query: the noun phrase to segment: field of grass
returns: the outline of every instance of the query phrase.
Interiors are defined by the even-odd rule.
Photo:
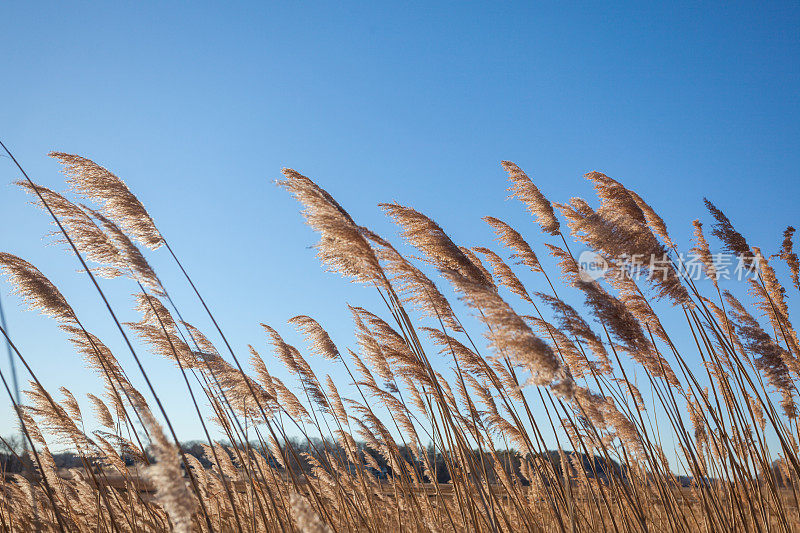
[[[6,472],[0,493],[0,528],[4,531],[486,531],[692,531],[800,532],[797,389],[800,372],[800,345],[788,305],[800,289],[800,266],[789,227],[763,250],[750,244],[722,211],[706,200],[711,240],[698,219],[691,251],[674,244],[661,217],[638,194],[603,173],[588,173],[598,199],[551,203],[519,166],[503,161],[512,197],[530,212],[533,223],[517,229],[494,217],[483,218],[497,236],[492,248],[459,246],[429,216],[397,203],[380,204],[414,252],[412,257],[360,224],[317,183],[289,168],[279,184],[300,203],[306,223],[320,235],[316,250],[323,267],[376,290],[386,305],[381,309],[349,308],[358,344],[351,349],[337,345],[310,315],[288,321],[307,340],[303,348],[287,344],[278,330],[264,324],[274,354],[236,353],[165,236],[130,189],[110,171],[81,156],[52,153],[63,165],[70,191],[65,196],[38,185],[24,174],[19,184],[50,219],[124,339],[134,365],[126,369],[35,265],[0,251],[0,272],[27,307],[53,318],[106,388],[89,397],[94,413],[83,413],[66,384],[57,392],[45,390],[10,335],[2,329],[30,386],[19,405],[8,376],[0,376],[18,417],[24,446],[11,447],[21,471]],[[187,452],[150,380],[142,347],[174,362],[205,433],[201,454]],[[216,328],[207,335],[185,321],[145,256],[150,253],[169,253]],[[102,287],[121,276],[134,281],[139,322],[120,323]],[[727,254],[751,273],[740,281],[719,276],[718,253]],[[49,447],[57,440],[73,449],[80,466],[60,470]],[[338,383],[314,371],[320,357],[341,365],[349,383]],[[603,269],[588,271],[579,250],[591,250]],[[561,272],[547,272],[536,254],[553,256]],[[273,374],[280,364],[294,377],[285,383]],[[147,387],[140,391],[131,384],[129,374],[141,375]],[[90,416],[103,430],[85,431]]]

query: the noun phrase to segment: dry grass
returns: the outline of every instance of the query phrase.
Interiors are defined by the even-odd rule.
[[[713,249],[696,220],[694,250],[712,281],[696,282],[660,216],[637,194],[602,173],[589,173],[600,203],[596,209],[580,198],[553,205],[516,164],[503,162],[511,183],[510,192],[526,206],[543,232],[529,243],[519,230],[494,217],[486,217],[502,248],[458,246],[430,217],[398,203],[381,206],[438,281],[381,237],[359,225],[324,189],[289,168],[280,184],[300,202],[306,222],[319,233],[318,257],[326,268],[378,290],[387,307],[380,312],[351,307],[358,349],[340,349],[313,318],[301,315],[289,321],[307,340],[307,352],[288,344],[277,329],[264,324],[275,357],[235,353],[166,239],[140,202],[118,177],[86,158],[60,153],[52,155],[64,164],[73,197],[98,205],[91,209],[26,179],[20,183],[57,226],[56,234],[76,257],[123,337],[137,367],[128,370],[84,323],[57,288],[34,266],[10,254],[0,253],[0,270],[26,305],[53,318],[106,387],[90,399],[100,430],[87,432],[78,402],[63,386],[59,402],[43,387],[12,340],[3,332],[32,380],[24,405],[18,405],[4,375],[2,381],[19,418],[26,443],[26,475],[8,475],[0,493],[0,527],[6,531],[561,531],[799,531],[797,381],[800,376],[800,342],[791,323],[788,294],[773,267],[781,262],[797,290],[798,266],[790,227],[774,257],[749,244],[720,209],[707,202],[721,247],[757,268],[755,277],[745,282],[748,296],[733,282],[715,279]],[[136,346],[174,361],[205,432],[207,467],[182,447]],[[136,243],[171,254],[213,323],[225,349],[220,352],[202,332],[186,323]],[[128,278],[136,282],[139,322],[120,324],[98,278]],[[606,280],[586,279],[572,255],[577,246],[594,250],[611,263]],[[668,267],[647,278],[632,277],[617,257],[668,256]],[[83,467],[59,473],[49,447],[57,440],[79,453]],[[313,371],[316,356],[340,364],[350,381],[339,385]],[[485,343],[463,326],[458,314],[468,311],[481,320]],[[560,282],[542,266],[536,253],[553,255],[560,269]],[[286,384],[269,372],[279,360],[293,377]],[[127,378],[134,369],[143,376],[148,389],[140,393]],[[435,283],[445,282],[460,303],[454,306]],[[383,464],[392,471],[385,480],[372,473]],[[225,434],[228,446],[212,441],[213,432]],[[530,290],[532,285],[549,287],[546,293]],[[666,313],[682,318],[663,324]],[[432,484],[446,472],[450,482]]]

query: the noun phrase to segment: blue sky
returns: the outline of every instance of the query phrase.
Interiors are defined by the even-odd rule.
[[[506,201],[502,158],[518,162],[554,202],[592,194],[582,174],[599,169],[636,190],[664,215],[675,240],[686,246],[693,218],[705,218],[701,197],[709,196],[755,244],[774,252],[786,225],[798,223],[796,204],[800,187],[800,113],[800,8],[797,3],[652,4],[396,3],[154,3],[6,5],[2,6],[0,135],[36,180],[60,191],[63,187],[58,165],[45,155],[53,149],[86,155],[118,173],[140,197],[188,267],[238,351],[251,343],[268,354],[259,322],[271,323],[296,342],[285,319],[304,312],[320,320],[342,345],[352,344],[346,302],[380,309],[373,293],[322,271],[309,248],[316,236],[302,224],[297,205],[271,183],[286,165],[297,169],[323,185],[362,223],[392,238],[396,233],[375,205],[395,199],[433,216],[460,244],[486,245],[492,234],[480,221],[481,215],[497,215],[524,229],[541,255],[541,237],[519,204]],[[132,371],[132,362],[74,260],[60,248],[43,245],[48,223],[9,182],[19,177],[8,160],[0,160],[0,248],[31,260],[53,279],[77,310]],[[13,335],[47,386],[67,385],[77,394],[98,389],[100,381],[86,372],[52,322],[22,311],[4,283],[0,289]],[[175,370],[149,355],[148,364],[183,437],[201,436]],[[163,251],[149,256],[189,319],[206,331],[210,327]],[[126,299],[135,287],[119,280],[105,283],[124,319],[134,319]],[[10,408],[0,409],[0,434],[13,430]]]

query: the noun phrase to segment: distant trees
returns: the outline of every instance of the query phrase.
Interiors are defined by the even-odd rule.
[[[345,463],[345,450],[336,442],[317,439],[306,440],[292,439],[288,445],[282,442],[281,449],[291,468],[296,472],[311,473],[312,465],[308,455],[327,468],[331,467],[328,456]],[[424,482],[450,483],[452,479],[448,464],[461,464],[461,460],[452,461],[429,445],[424,449],[430,469],[426,469],[424,458],[417,456],[416,452],[407,446],[400,447],[400,456],[417,474]],[[580,464],[588,477],[605,483],[612,473],[619,479],[626,479],[626,468],[614,461],[609,462],[598,455],[592,458],[582,453],[564,452],[564,457],[570,464],[567,477],[576,476],[575,468]],[[21,458],[25,455],[23,443],[19,436],[0,438],[0,473],[20,473],[24,470]],[[522,460],[532,462],[531,456],[524,458],[516,450],[497,450],[494,457],[488,452],[484,452],[483,459],[487,465],[497,460],[511,480],[515,480],[524,485],[529,485],[522,473]],[[351,469],[361,468],[380,479],[393,476],[392,468],[382,455],[361,443],[357,443],[357,453],[362,465],[350,465]],[[207,445],[200,441],[189,441],[182,444],[184,452],[195,457],[207,469],[213,464],[206,453]],[[53,454],[57,468],[80,468],[84,466],[79,456],[69,450]],[[551,463],[558,477],[563,476],[562,457],[558,451],[549,451],[537,458]],[[279,470],[285,470],[278,459],[270,453],[264,454],[260,443],[252,442],[250,451],[262,454],[270,465]],[[784,485],[790,480],[784,474],[787,470],[778,459],[772,464],[776,479]],[[227,451],[232,460],[236,463],[236,455],[230,444],[221,444],[222,449]],[[487,468],[490,483],[499,482],[493,468]],[[481,457],[479,451],[473,450],[472,462],[480,465]],[[681,480],[684,484],[691,484],[691,478],[683,476]],[[368,463],[375,465],[379,468],[363,466]],[[152,455],[148,453],[148,460],[154,461]]]

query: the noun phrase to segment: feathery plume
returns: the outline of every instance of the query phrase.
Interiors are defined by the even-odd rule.
[[[783,320],[788,322],[789,310],[786,300],[786,290],[780,283],[774,270],[767,259],[763,255],[759,247],[753,247],[752,251],[766,290],[773,304],[781,315]]]
[[[600,172],[594,171],[586,174],[584,177],[593,182],[596,193],[601,202],[603,210],[629,217],[639,223],[645,223],[645,216],[641,209],[628,190],[622,184]]]
[[[328,408],[327,401],[317,378],[310,366],[295,347],[285,342],[276,330],[262,323],[262,326],[270,337],[271,342],[278,357],[282,361],[289,371],[293,373],[300,379],[305,391],[314,402],[324,409]]]
[[[708,243],[702,231],[702,223],[697,219],[693,221],[695,246],[691,248],[690,253],[697,257],[704,268],[707,276],[711,279],[715,286],[717,286],[718,275]]]
[[[181,460],[176,446],[167,440],[160,425],[155,419],[148,409],[141,409],[140,415],[151,437],[152,451],[156,461],[148,470],[147,476],[156,488],[155,498],[163,507],[169,517],[175,532],[180,533],[188,533],[193,530],[192,523],[192,516],[197,504],[183,477]]]
[[[606,259],[629,258],[633,267],[640,271],[649,273],[648,279],[658,292],[658,298],[669,297],[675,305],[693,306],[692,302],[669,258],[668,251],[643,223],[607,204],[599,211],[594,211],[583,199],[573,198],[569,204],[556,204],[567,219],[572,235],[595,250],[600,251]]]
[[[85,331],[79,327],[72,325],[64,325],[60,327],[68,334],[70,343],[74,346],[77,351],[83,355],[89,367],[103,375],[107,372],[114,385],[125,380],[122,369],[117,360],[110,350],[99,338],[92,334]]]
[[[551,340],[555,348],[572,376],[578,378],[582,378],[591,373],[592,367],[591,363],[585,355],[565,333],[548,322],[538,317],[530,316],[524,316],[523,318],[537,329],[540,335]]]
[[[659,318],[629,272],[613,261],[609,261],[605,277],[617,292],[619,300],[625,305],[633,316],[644,326],[651,331],[666,344],[670,345],[670,340]]]
[[[754,279],[750,279],[751,293],[757,300],[757,307],[769,318],[777,337],[781,337],[789,350],[793,353],[795,358],[800,357],[800,340],[789,318],[789,310],[785,295],[785,289],[778,280],[775,272],[759,248],[753,247],[753,252],[763,285]],[[795,371],[800,370],[800,362],[789,365]]]
[[[353,361],[355,365],[356,369],[361,377],[361,382],[372,386],[377,387],[374,377],[368,367],[358,355],[358,354],[348,348],[348,352]]]
[[[737,334],[733,329],[729,319],[724,310],[708,298],[701,297],[704,306],[711,310],[715,323],[710,319],[703,319],[711,331],[712,329],[716,338],[715,345],[719,348],[718,354],[723,363],[731,373],[735,370],[729,355],[731,351],[725,344],[725,339],[729,340],[733,344],[734,352],[745,354],[745,350]],[[745,360],[755,372],[753,364],[749,357],[744,357]]]
[[[574,258],[565,250],[557,246],[544,243],[544,244],[548,251],[556,260],[561,273],[561,278],[570,285],[575,286],[581,281],[583,277],[578,265]]]
[[[798,260],[798,256],[793,250],[793,242],[792,238],[795,231],[795,227],[789,226],[784,232],[783,239],[779,255],[787,264],[789,268],[792,281],[795,287],[800,291],[800,260]]]
[[[306,409],[299,400],[281,380],[273,376],[271,381],[276,392],[276,404],[281,406],[289,415],[301,422],[311,422],[312,418]]]
[[[333,530],[324,522],[314,510],[305,498],[294,491],[290,497],[290,503],[295,523],[299,531],[303,533],[332,533]]]
[[[503,221],[491,216],[487,216],[482,219],[493,228],[497,241],[514,251],[510,258],[519,260],[519,262],[527,266],[534,272],[541,272],[542,268],[536,255],[530,246],[524,239],[520,233]]]
[[[276,394],[270,373],[269,373],[263,360],[259,354],[252,345],[247,345],[251,355],[250,363],[255,370],[259,380],[262,386],[272,399],[276,398]]]
[[[607,292],[596,282],[579,282],[578,287],[582,289],[586,296],[586,305],[600,322],[607,328],[610,333],[634,359],[645,367],[653,376],[665,378],[671,385],[679,387],[680,383],[666,360],[661,356],[645,334],[639,322],[624,303]]]
[[[303,206],[302,214],[308,225],[320,234],[320,240],[316,246],[318,259],[331,271],[339,273],[363,283],[375,282],[381,285],[385,285],[385,279],[377,258],[373,250],[349,214],[333,198],[330,194],[308,178],[291,169],[286,168],[282,171],[286,179],[276,183],[290,192]]]
[[[425,366],[411,349],[405,337],[401,335],[382,319],[376,315],[360,307],[350,307],[358,317],[377,343],[381,354],[385,359],[397,372],[409,374],[422,383],[428,384],[430,379]]]
[[[180,322],[186,329],[190,337],[200,351],[200,354],[195,355],[206,357],[211,357],[218,356],[218,351],[210,340],[196,327],[184,321]]]
[[[390,383],[394,380],[394,376],[380,345],[362,319],[362,310],[351,306],[350,308],[356,328],[356,337],[362,357],[367,360],[384,382]]]
[[[661,238],[664,243],[669,247],[674,248],[676,244],[670,239],[664,220],[655,211],[652,207],[648,204],[635,192],[633,190],[627,189],[629,194],[642,212],[646,222],[655,235]]]
[[[453,271],[474,283],[481,284],[490,284],[491,280],[487,279],[484,273],[447,235],[439,225],[426,216],[412,208],[406,207],[396,203],[378,204],[394,221],[400,228],[405,239],[411,244],[424,253],[428,262],[442,271]]]
[[[721,240],[726,250],[739,256],[747,266],[752,265],[754,258],[751,249],[746,240],[740,233],[736,231],[732,224],[725,214],[706,198],[704,198],[704,202],[707,209],[717,222],[713,227],[712,234],[716,237]]]
[[[25,392],[30,402],[26,407],[27,411],[41,420],[43,428],[54,435],[59,439],[73,445],[80,451],[85,453],[90,448],[91,444],[88,438],[77,426],[74,420],[62,406],[56,403],[48,392],[37,381],[29,381],[30,389]]]
[[[160,280],[140,250],[130,238],[112,221],[96,210],[83,206],[84,210],[99,222],[106,234],[116,247],[125,264],[131,272],[135,274],[134,278],[159,296],[166,296]]]
[[[496,286],[493,278],[491,274],[474,252],[468,248],[463,246],[459,246],[459,249],[480,272],[482,273],[483,277],[487,284],[491,285],[496,291]]]
[[[548,385],[555,391],[569,398],[573,384],[571,378],[563,373],[557,357],[546,343],[534,334],[525,322],[497,293],[493,288],[483,283],[476,283],[455,272],[444,272],[461,295],[467,305],[481,312],[481,318],[489,329],[488,336],[492,347],[499,355],[507,357],[513,361],[524,364],[532,373],[531,382],[540,385]]]
[[[529,177],[515,164],[509,161],[502,161],[503,168],[507,171],[509,181],[512,183],[508,190],[511,192],[511,197],[516,197],[526,206],[528,210],[534,217],[544,232],[554,235],[558,234],[560,227],[559,223],[555,216],[552,206],[547,199],[533,183]]]
[[[127,268],[119,251],[113,242],[97,225],[87,213],[61,195],[43,186],[32,184],[27,181],[19,181],[15,183],[34,197],[33,204],[44,210],[46,204],[57,218],[78,250],[90,260],[103,265],[108,265],[93,270],[107,279],[117,277]],[[57,242],[67,242],[59,230],[51,234],[56,238]]]
[[[90,393],[87,393],[87,396],[91,402],[96,416],[99,422],[105,427],[113,430],[115,426],[114,420],[107,406],[101,399]]]
[[[38,311],[63,323],[73,323],[77,320],[73,310],[59,290],[34,266],[21,258],[5,252],[0,252],[0,270],[8,279],[12,286],[12,292],[19,296],[26,304],[30,310]]]
[[[426,316],[438,320],[442,320],[447,326],[456,331],[462,331],[461,326],[456,318],[448,301],[431,280],[415,266],[405,258],[388,242],[376,234],[362,227],[362,232],[377,248],[376,253],[396,293],[403,302],[420,311]]]
[[[135,309],[143,314],[139,322],[128,322],[124,324],[132,329],[140,338],[149,344],[153,352],[165,358],[179,361],[185,368],[194,368],[200,366],[195,354],[180,337],[177,325],[169,312],[156,296],[139,293],[134,296],[136,302]]]
[[[543,293],[537,292],[535,295],[553,309],[560,328],[565,330],[574,336],[587,346],[599,361],[600,369],[601,373],[612,374],[612,369],[606,348],[600,337],[595,334],[591,327],[575,309],[560,299]]]
[[[331,401],[331,412],[338,420],[340,424],[346,424],[348,419],[347,414],[338,391],[331,377],[326,375],[327,394]]]
[[[421,213],[395,203],[381,205],[401,228],[406,239],[425,254],[427,258],[454,286],[468,305],[482,313],[482,319],[491,329],[490,339],[493,347],[499,352],[515,361],[525,363],[533,374],[532,381],[538,384],[547,384],[569,397],[572,380],[559,371],[559,362],[548,345],[533,334],[529,327],[497,293],[493,283],[481,270],[447,235],[440,226]]]
[[[782,396],[781,404],[785,413],[790,419],[797,416],[795,403],[792,396],[794,388],[794,383],[789,370],[796,362],[787,351],[779,346],[769,334],[765,332],[757,321],[730,292],[725,291],[724,295],[729,307],[729,316],[737,332],[744,341],[745,347],[757,356],[755,359],[756,365],[765,375],[768,382],[780,392]]]
[[[440,353],[445,354],[454,354],[459,364],[464,370],[477,375],[485,375],[487,368],[487,364],[472,350],[453,337],[448,335],[440,330],[433,328],[420,328],[430,337],[434,344],[441,348]]]
[[[106,169],[92,161],[81,156],[52,151],[49,155],[64,165],[64,172],[72,189],[83,197],[101,203],[106,214],[135,239],[153,251],[164,244],[164,240],[147,211],[138,199],[121,179]]]
[[[146,294],[138,293],[134,295],[135,302],[134,309],[142,314],[141,323],[148,324],[159,327],[162,325],[172,333],[177,333],[178,330],[177,325],[169,311],[159,298]]]
[[[310,317],[304,315],[300,315],[289,319],[289,323],[293,324],[304,334],[305,338],[313,352],[322,357],[329,360],[336,360],[340,358],[340,353],[328,334],[319,324],[319,323]]]
[[[532,303],[530,296],[524,286],[511,269],[497,254],[488,248],[480,247],[476,247],[472,249],[476,252],[484,255],[491,266],[498,283],[528,302]]]
[[[708,445],[708,435],[706,431],[706,425],[702,415],[702,410],[699,404],[690,398],[687,398],[687,404],[690,420],[693,427],[696,444],[699,450],[701,450]]]
[[[63,402],[63,406],[66,412],[77,424],[81,424],[83,420],[82,414],[78,403],[73,394],[64,386],[60,386],[59,390],[65,398]]]

